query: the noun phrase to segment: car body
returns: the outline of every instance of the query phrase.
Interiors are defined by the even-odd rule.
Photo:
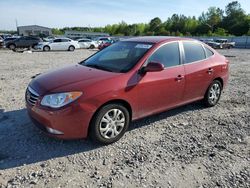
[[[40,75],[33,79],[29,85],[26,92],[26,104],[28,113],[35,124],[39,127],[47,134],[54,137],[66,139],[85,138],[89,135],[96,141],[107,144],[117,141],[124,133],[129,125],[130,120],[134,120],[158,113],[186,104],[203,99],[207,106],[214,106],[218,101],[222,90],[228,82],[229,69],[228,60],[217,52],[205,44],[195,40],[175,37],[139,37],[118,42],[100,51],[78,64],[69,66],[58,70]]]
[[[235,42],[228,42],[228,40],[226,39],[216,39],[218,40],[214,40],[205,42],[207,44],[211,47],[215,49],[227,49],[225,48],[229,49],[235,47]]]
[[[11,36],[13,37],[8,37],[3,40],[4,45],[6,48],[6,43],[10,43],[9,42],[17,39],[21,37],[15,36]]]
[[[77,41],[72,40],[68,38],[57,38],[53,40],[52,40],[49,42],[41,42],[34,47],[36,50],[51,51],[49,50],[58,51],[74,51],[75,49],[79,49],[80,47]]]
[[[0,48],[4,46],[4,40],[0,35]]]
[[[228,42],[228,40],[226,39],[219,39],[215,40],[215,42],[220,44],[220,47],[223,49],[227,49],[225,48],[229,49],[235,47],[235,42]]]
[[[5,46],[10,49],[13,50],[17,48],[32,48],[40,42],[42,41],[41,38],[32,36],[23,36],[25,37],[20,37],[13,40],[12,40],[5,42]]]
[[[98,49],[101,50],[113,44],[114,43],[116,42],[112,40],[108,40],[110,41],[105,41],[104,43],[104,41],[98,45]]]
[[[99,44],[104,43],[112,40],[111,37],[101,37],[97,38],[98,45],[101,45]]]
[[[90,39],[84,38],[79,39],[77,40],[80,47],[81,48],[89,49],[87,48],[92,49],[99,47],[98,46],[98,42],[96,41],[94,41]]]

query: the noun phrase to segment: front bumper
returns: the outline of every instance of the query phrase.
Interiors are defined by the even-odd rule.
[[[62,109],[56,110],[52,110],[45,108],[37,106],[37,105],[34,106],[30,105],[27,101],[26,105],[28,113],[32,121],[39,129],[43,131],[46,135],[62,139],[73,139],[86,138],[88,134],[88,129],[91,118],[93,114],[90,112],[85,111],[79,104],[73,104],[66,107]]]

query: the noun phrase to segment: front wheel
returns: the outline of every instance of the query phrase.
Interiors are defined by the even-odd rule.
[[[46,52],[50,51],[50,47],[48,46],[44,46],[43,49],[43,51],[47,51]]]
[[[130,121],[130,115],[128,111],[123,105],[119,104],[108,104],[100,109],[94,117],[92,121],[91,120],[90,131],[90,135],[93,140],[98,142],[102,144],[110,144],[117,141],[123,136],[127,129],[129,125]]]
[[[222,90],[222,85],[220,81],[216,80],[214,80],[210,85],[206,93],[204,98],[204,102],[207,107],[211,107],[216,105],[218,102],[220,98]]]

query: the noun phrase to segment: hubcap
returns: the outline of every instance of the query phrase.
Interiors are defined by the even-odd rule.
[[[123,112],[121,110],[117,109],[111,109],[103,116],[100,123],[99,128],[101,134],[104,138],[109,139],[117,137],[122,131],[124,127],[125,123],[125,116]]]
[[[218,100],[220,96],[221,89],[218,83],[215,83],[215,85],[214,83],[210,89],[209,94],[209,99],[210,103],[215,104]]]

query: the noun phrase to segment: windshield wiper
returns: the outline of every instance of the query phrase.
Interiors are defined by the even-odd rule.
[[[85,66],[97,69],[101,70],[110,71],[108,72],[112,72],[114,71],[110,69],[96,64],[87,64],[89,65],[83,64]]]

